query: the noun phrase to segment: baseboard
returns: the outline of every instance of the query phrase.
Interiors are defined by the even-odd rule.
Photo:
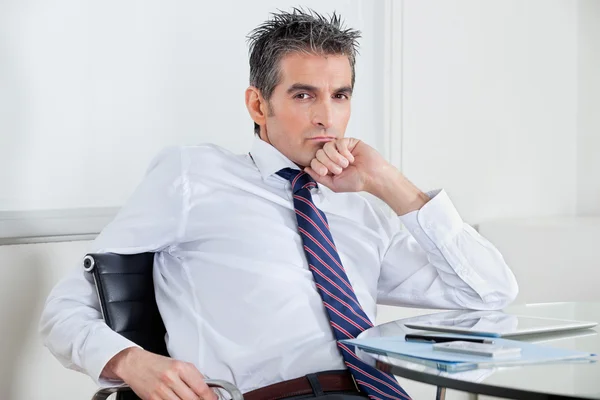
[[[51,210],[15,211],[0,211],[0,245],[23,244],[64,241],[90,240],[95,238],[99,233],[114,217],[118,211],[118,207],[106,207],[102,208],[87,208]]]

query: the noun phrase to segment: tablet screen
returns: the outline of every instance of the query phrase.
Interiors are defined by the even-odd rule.
[[[464,314],[444,319],[434,317],[430,320],[426,320],[410,323],[405,323],[405,326],[414,329],[419,329],[461,333],[468,333],[486,336],[502,337],[576,329],[589,328],[598,324],[595,322],[564,320],[523,316],[511,315],[500,312],[468,312]]]

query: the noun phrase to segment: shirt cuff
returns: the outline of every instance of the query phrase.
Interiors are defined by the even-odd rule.
[[[451,238],[460,232],[463,228],[464,223],[462,219],[444,189],[439,189],[426,193],[431,199],[419,210],[414,211],[398,217],[402,223],[424,250],[430,252],[441,247]]]
[[[120,380],[113,380],[102,378],[100,376],[105,366],[113,357],[126,348],[135,347],[141,347],[112,330],[107,326],[103,324],[97,328],[97,331],[89,335],[86,341],[85,350],[88,355],[84,361],[83,366],[90,376],[100,388],[123,386],[124,382]]]

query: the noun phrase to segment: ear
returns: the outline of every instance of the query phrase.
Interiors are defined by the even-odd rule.
[[[253,86],[251,86],[246,89],[245,96],[245,100],[246,106],[250,115],[254,122],[262,127],[266,125],[267,107],[266,101],[265,101],[260,92],[260,90]]]

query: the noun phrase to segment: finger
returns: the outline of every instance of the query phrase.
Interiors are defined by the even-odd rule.
[[[185,400],[198,400],[203,397],[196,393],[187,383],[182,380],[178,384],[171,388],[178,397],[175,398]],[[206,397],[205,400],[209,400]]]
[[[322,184],[330,188],[332,187],[333,183],[333,177],[328,175],[322,176],[318,174],[310,167],[306,167],[303,172],[305,172],[311,176],[317,183]]]
[[[164,385],[161,385],[158,389],[158,393],[157,393],[160,399],[167,400],[180,400],[181,398],[170,388]]]
[[[329,171],[325,165],[315,158],[311,162],[310,166],[315,173],[319,176],[323,176],[327,175]]]
[[[180,400],[180,397],[175,394],[175,388],[181,385],[185,385],[181,380],[178,368],[179,368],[176,361],[169,369],[163,370],[160,374],[158,378],[157,386],[152,390],[153,394],[158,395],[158,398],[162,400]]]
[[[205,383],[205,389],[201,392],[200,399],[203,400],[218,400],[218,396],[213,389],[209,387]]]
[[[326,168],[328,172],[335,174],[339,174],[343,171],[342,167],[338,165],[330,159],[323,149],[319,149],[316,154],[316,159]],[[325,174],[321,174],[323,168],[316,169],[311,162],[311,167],[320,174],[323,175]]]
[[[190,364],[182,371],[181,376],[183,381],[193,392],[198,398],[205,400],[216,400],[217,396],[208,386],[205,382],[204,376],[197,370],[195,366]]]
[[[349,165],[349,160],[345,157],[341,155],[338,151],[334,142],[328,142],[323,148],[324,151],[329,158],[331,160],[338,166],[343,169]]]
[[[354,162],[354,157],[350,150],[349,151],[348,145],[349,139],[344,139],[336,141],[336,146],[338,150],[350,163]]]

